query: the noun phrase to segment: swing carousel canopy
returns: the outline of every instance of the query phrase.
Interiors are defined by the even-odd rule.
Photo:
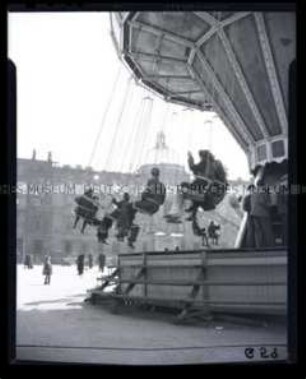
[[[163,96],[166,100],[202,110],[213,110],[218,114],[248,156],[251,169],[272,161],[281,162],[288,157],[287,137],[288,133],[288,80],[289,66],[295,58],[295,12],[289,12],[117,12],[111,14],[112,35],[119,55],[129,67],[135,75],[146,87]]]

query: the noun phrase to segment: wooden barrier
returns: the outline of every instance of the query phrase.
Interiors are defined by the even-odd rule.
[[[257,250],[243,250],[215,250],[168,252],[159,252],[124,254],[118,255],[117,287],[116,292],[110,296],[124,299],[128,299],[139,302],[178,308],[181,312],[182,318],[191,310],[200,312],[208,317],[215,312],[242,314],[240,313],[258,314],[285,315],[287,307],[287,252],[281,249]],[[97,296],[100,292],[102,297],[103,287],[94,291]]]

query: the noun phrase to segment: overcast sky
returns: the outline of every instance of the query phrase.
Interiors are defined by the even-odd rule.
[[[8,55],[17,65],[18,101],[18,140],[17,149],[19,158],[30,158],[34,147],[37,151],[37,159],[46,159],[48,151],[52,151],[53,159],[60,164],[91,166],[97,170],[104,169],[122,171],[135,170],[151,156],[148,152],[154,146],[157,132],[161,130],[165,132],[168,146],[177,152],[177,162],[186,165],[186,156],[188,149],[198,158],[197,150],[208,147],[224,163],[231,179],[239,177],[250,178],[246,156],[219,118],[212,112],[191,111],[181,106],[167,103],[135,84],[134,80],[129,80],[130,74],[117,56],[110,34],[110,21],[108,13],[92,13],[23,13],[9,14]],[[94,145],[100,132],[100,136],[94,156]]]

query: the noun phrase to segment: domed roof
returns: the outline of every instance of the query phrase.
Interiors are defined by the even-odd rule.
[[[185,170],[184,165],[180,156],[175,150],[168,147],[166,143],[166,139],[163,131],[160,131],[157,135],[155,146],[148,151],[141,165],[138,169],[138,173],[142,174],[146,177],[150,176],[152,168],[156,166],[160,169],[160,176],[163,181],[167,184],[172,185],[177,185],[183,181],[189,180],[189,174]]]
[[[166,143],[166,137],[164,132],[161,131],[157,134],[155,146],[148,151],[143,162],[143,165],[154,165],[164,164],[178,166],[183,166],[182,161],[179,154],[173,149],[169,148]]]

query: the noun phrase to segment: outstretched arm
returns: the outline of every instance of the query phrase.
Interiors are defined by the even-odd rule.
[[[114,198],[112,199],[112,203],[116,205],[116,206],[120,206],[120,202],[118,201]]]
[[[194,159],[190,151],[188,153],[188,164],[191,170],[192,166],[193,168],[195,164],[194,163]]]

